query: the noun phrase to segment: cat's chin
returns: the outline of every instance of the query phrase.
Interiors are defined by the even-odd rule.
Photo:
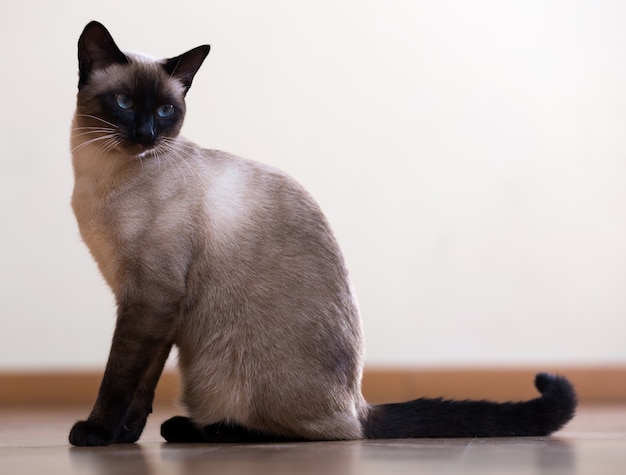
[[[152,146],[147,146],[136,144],[125,148],[127,152],[132,158],[142,159],[151,156],[155,152],[156,147]]]
[[[153,148],[145,150],[142,152],[138,153],[133,157],[140,159],[146,158],[152,155],[154,150]]]

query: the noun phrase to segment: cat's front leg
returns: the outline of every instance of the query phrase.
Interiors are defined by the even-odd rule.
[[[170,344],[163,349],[160,354],[155,355],[155,359],[147,374],[136,393],[124,420],[122,428],[115,439],[114,443],[133,443],[138,440],[145,426],[148,417],[152,412],[152,406],[155,393],[155,389],[162,373],[163,368],[171,350],[172,345]]]
[[[179,305],[162,305],[158,309],[152,304],[141,302],[125,302],[119,305],[117,323],[106,368],[95,404],[87,420],[76,422],[70,433],[69,440],[71,444],[79,446],[97,446],[136,441],[140,435],[151,407],[154,390],[173,341]]]

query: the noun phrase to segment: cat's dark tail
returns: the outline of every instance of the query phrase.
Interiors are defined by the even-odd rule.
[[[371,406],[367,418],[363,424],[364,437],[371,439],[436,437],[495,437],[518,436],[545,436],[562,428],[574,415],[577,404],[576,392],[570,382],[562,377],[541,373],[536,375],[535,385],[542,396],[528,401],[499,403],[488,401],[429,399],[424,398],[402,403],[375,405]]]

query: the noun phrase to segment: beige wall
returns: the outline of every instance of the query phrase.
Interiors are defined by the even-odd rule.
[[[106,24],[122,48],[170,57],[207,41],[213,48],[189,95],[185,134],[204,146],[222,149],[279,166],[298,178],[320,200],[343,246],[360,297],[371,365],[566,365],[626,363],[626,71],[626,8],[622,2],[576,1],[499,2],[335,1],[129,1],[74,2],[11,2],[0,16],[1,100],[0,115],[0,202],[2,207],[0,241],[0,369],[95,367],[104,363],[113,323],[113,301],[80,240],[69,206],[72,181],[67,138],[76,85],[76,41],[85,23],[94,18]]]

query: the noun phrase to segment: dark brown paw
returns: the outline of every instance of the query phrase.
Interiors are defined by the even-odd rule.
[[[147,421],[147,414],[133,414],[135,415],[130,415],[122,426],[117,432],[114,443],[117,444],[135,443],[140,437]]]
[[[72,445],[79,446],[103,446],[110,445],[114,442],[112,434],[105,428],[91,422],[87,420],[88,421],[80,421],[75,424],[72,429],[69,436],[69,441]]]
[[[205,442],[204,434],[194,425],[190,418],[182,416],[176,416],[164,422],[161,426],[161,435],[167,442],[174,443],[196,443]]]

